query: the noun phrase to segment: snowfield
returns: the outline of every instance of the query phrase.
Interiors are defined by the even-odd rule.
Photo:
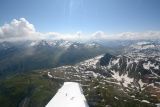
[[[73,82],[65,82],[61,88],[60,88],[56,94],[50,101],[46,106],[47,107],[89,107],[85,98],[83,94],[83,91],[79,83]]]

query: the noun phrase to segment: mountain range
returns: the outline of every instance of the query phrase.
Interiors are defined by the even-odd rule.
[[[2,106],[7,107],[44,107],[53,96],[60,87],[62,86],[63,82],[79,82],[84,90],[84,94],[87,100],[90,107],[160,107],[160,41],[149,41],[144,40],[138,41],[117,41],[105,43],[103,42],[88,42],[84,43],[69,41],[62,40],[48,41],[43,40],[41,41],[29,41],[14,43],[16,42],[2,42],[0,45],[0,62],[1,66],[0,70],[1,76],[0,85],[0,102]]]

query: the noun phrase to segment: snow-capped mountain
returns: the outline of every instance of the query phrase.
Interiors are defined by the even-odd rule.
[[[32,40],[28,41],[30,40],[26,41],[12,42],[0,42],[0,49],[4,49],[2,48],[6,49],[12,47],[21,47],[19,46],[27,48],[34,47],[52,47],[63,48],[67,48],[65,49],[72,47],[78,48],[79,47],[83,46],[87,48],[91,48],[100,47],[101,45],[97,43],[93,42],[85,42],[87,43],[78,42],[63,40],[38,40],[30,41]]]
[[[10,100],[10,95],[12,95],[12,90],[16,88],[15,93],[20,90],[17,95],[19,98],[19,93],[24,92],[28,92],[27,96],[20,94],[25,97],[20,101],[16,100],[19,104],[23,105],[26,100],[28,105],[32,102],[28,102],[32,97],[41,95],[43,99],[43,97],[45,92],[46,100],[44,101],[45,105],[53,95],[49,97],[50,94],[57,91],[56,89],[60,87],[64,82],[77,82],[81,84],[84,91],[84,94],[90,107],[126,107],[130,106],[135,107],[157,107],[160,102],[160,63],[159,46],[159,42],[147,41],[135,41],[131,43],[128,42],[113,48],[108,48],[93,42],[85,43],[74,42],[61,40],[62,41],[29,41],[16,43],[12,43],[4,42],[0,44],[0,76],[3,76],[3,73],[7,72],[7,74],[14,73],[22,73],[22,75],[15,76],[15,78],[10,78],[6,82],[0,81],[2,83],[0,92],[5,93],[8,89],[7,94],[1,95]],[[24,83],[25,88],[19,88],[19,83]],[[15,88],[10,88],[11,85]],[[37,89],[39,93],[37,95]],[[6,84],[10,83],[9,86]],[[12,99],[16,97],[13,96]]]
[[[138,42],[131,45],[125,49],[126,54],[130,54],[132,56],[140,56],[141,54],[141,57],[147,57],[145,56],[149,57],[154,56],[152,57],[157,56],[159,56],[160,50],[160,43],[156,41],[140,41],[142,42]]]
[[[76,66],[63,66],[58,68],[50,69],[49,69],[42,73],[47,73],[48,77],[52,79],[59,79],[65,81],[73,81],[80,82],[85,90],[87,98],[89,99],[89,105],[93,105],[93,102],[91,101],[90,100],[95,100],[94,104],[99,102],[97,101],[102,100],[106,100],[105,97],[116,100],[119,100],[125,103],[132,101],[134,101],[138,104],[139,102],[141,105],[154,106],[159,103],[160,87],[160,61],[155,60],[150,58],[142,60],[132,59],[131,57],[121,56],[116,56],[118,57],[108,54],[100,56],[85,61],[75,65]],[[109,95],[104,96],[103,94],[92,96],[90,92],[95,91],[101,90],[105,91],[109,90],[112,92],[109,88],[113,87],[112,88],[118,92],[113,95],[114,96],[107,96]],[[98,100],[95,98],[100,97],[100,99]],[[92,86],[92,90],[91,88],[91,84],[95,84]],[[112,93],[107,93],[110,94]]]
[[[130,45],[129,47],[133,48],[135,48],[122,55],[117,55],[119,56],[109,54],[101,55],[79,63],[73,66],[64,66],[56,68],[46,70],[46,71],[41,73],[47,74],[49,78],[54,79],[59,79],[65,81],[73,81],[80,82],[85,90],[87,99],[89,100],[89,105],[93,106],[95,104],[99,105],[98,101],[104,101],[104,102],[99,103],[103,105],[110,104],[107,106],[112,106],[114,105],[108,102],[105,102],[107,97],[107,101],[115,101],[113,102],[119,101],[123,102],[125,104],[131,104],[135,106],[141,105],[143,107],[153,107],[159,104],[160,100],[160,56],[155,52],[153,51],[158,51],[153,49],[159,47],[158,44],[152,46],[152,44],[142,42],[144,43],[138,43]],[[153,54],[150,57],[148,53],[145,52],[147,48],[147,52],[151,49]],[[98,95],[91,95],[96,92],[100,92],[96,94]],[[137,54],[130,54],[134,52]],[[142,46],[143,44],[143,48],[139,48]],[[127,48],[124,50],[128,50],[128,46]],[[101,92],[107,92],[105,93],[107,94],[102,93]],[[138,49],[137,47],[138,44]],[[110,94],[112,93],[113,95]]]
[[[116,57],[111,57],[109,61],[109,64],[104,64],[104,62],[103,61],[103,65],[105,65],[108,72],[110,72],[112,77],[116,79],[125,87],[130,87],[136,89],[143,89],[147,87],[147,85],[152,84],[156,87],[159,87],[160,75],[160,61],[155,58],[151,57],[146,58],[142,59],[136,59],[131,57],[125,56],[118,56]],[[100,60],[104,60],[106,56],[107,58],[108,56],[106,55]]]
[[[95,56],[106,52],[108,50],[107,49],[97,43],[92,43],[94,42],[88,43],[83,43],[70,41],[62,40],[55,40],[51,41],[47,40],[37,40],[37,41],[9,42],[1,42],[0,45],[0,65],[1,63],[0,73],[19,71],[25,71],[44,68],[50,68],[65,65],[74,64],[84,60]]]
[[[94,42],[88,43],[76,42],[64,40],[55,40],[49,41],[51,40],[45,41],[47,40],[43,40],[39,41],[29,41],[31,42],[27,45],[29,46],[33,47],[31,46],[35,47],[38,46],[40,47],[41,46],[56,47],[63,48],[67,49],[71,47],[78,48],[81,46],[83,46],[87,48],[93,48],[102,46],[100,45],[99,44]]]

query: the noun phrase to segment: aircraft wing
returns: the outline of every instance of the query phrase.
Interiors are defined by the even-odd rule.
[[[50,101],[46,106],[47,107],[89,107],[86,100],[84,94],[83,96],[83,91],[79,83],[73,82],[64,82],[63,86],[60,88],[56,94]]]

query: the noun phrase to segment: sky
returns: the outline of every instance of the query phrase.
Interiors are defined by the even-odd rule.
[[[125,40],[136,39],[160,39],[160,0],[0,0],[0,41],[5,41],[9,40],[13,41],[17,40],[36,39],[64,39],[75,40],[75,39],[79,40],[80,37],[84,39],[102,39],[100,40],[107,39],[121,39]]]
[[[127,32],[134,32],[155,31],[160,30],[160,0],[0,0],[0,27],[6,23],[10,23],[12,19],[17,19],[24,18],[35,26],[36,30],[40,32],[50,32],[71,33],[77,32],[90,33],[97,31],[102,31],[106,32],[110,34],[114,33]]]

